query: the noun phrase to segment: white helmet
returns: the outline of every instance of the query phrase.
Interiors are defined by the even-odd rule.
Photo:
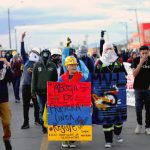
[[[62,53],[61,49],[55,48],[50,50],[51,54],[52,55],[57,54],[62,55]]]
[[[39,55],[40,55],[41,50],[39,48],[35,47],[31,49],[31,52],[33,52]]]

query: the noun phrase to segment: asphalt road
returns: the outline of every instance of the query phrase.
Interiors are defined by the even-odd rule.
[[[22,115],[23,117],[22,111],[23,107],[22,106],[22,102],[18,104],[19,103],[15,103],[14,94],[13,96],[12,86],[9,86],[9,94],[12,113],[12,137],[11,141],[13,148],[13,150],[58,150],[63,149],[65,148],[61,148],[61,143],[59,142],[48,142],[47,139],[47,135],[43,135],[42,130],[41,132],[41,127],[39,126],[34,125],[33,108],[30,108],[30,128],[25,130],[21,130],[20,128],[23,122],[23,120]],[[115,136],[113,145],[112,150],[150,150],[150,136],[144,134],[145,131],[143,126],[143,133],[139,135],[134,134],[134,130],[136,125],[135,108],[131,106],[128,106],[128,118],[127,120],[124,124],[124,126],[122,134],[124,141],[123,143],[117,143],[115,140]],[[93,125],[93,141],[91,142],[79,142],[78,141],[76,150],[100,150],[107,149],[103,147],[105,143],[102,128],[101,126]],[[5,150],[4,147],[2,139],[2,131],[1,122],[0,125],[0,150]]]

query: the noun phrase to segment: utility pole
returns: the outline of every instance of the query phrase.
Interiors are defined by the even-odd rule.
[[[11,27],[10,22],[10,9],[8,7],[8,26],[9,38],[9,47],[11,50],[11,30],[10,32],[11,28],[10,25]]]
[[[139,40],[139,44],[141,45],[140,33],[139,26],[138,17],[137,13],[137,9],[135,8],[133,9],[128,9],[128,10],[136,12],[135,13],[136,23],[137,29]]]

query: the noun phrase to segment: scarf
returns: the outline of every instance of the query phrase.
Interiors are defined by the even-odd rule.
[[[76,72],[73,76],[71,80],[71,82],[80,82],[80,80],[81,80],[83,76],[81,72],[76,71]],[[69,78],[69,71],[68,71],[62,75],[62,78],[64,82],[69,82],[70,81]]]

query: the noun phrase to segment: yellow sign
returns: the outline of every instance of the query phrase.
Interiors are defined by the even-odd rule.
[[[55,126],[53,125],[49,125],[48,128],[48,140],[51,141],[92,141],[92,126],[88,125],[81,126],[79,125],[59,125]]]

